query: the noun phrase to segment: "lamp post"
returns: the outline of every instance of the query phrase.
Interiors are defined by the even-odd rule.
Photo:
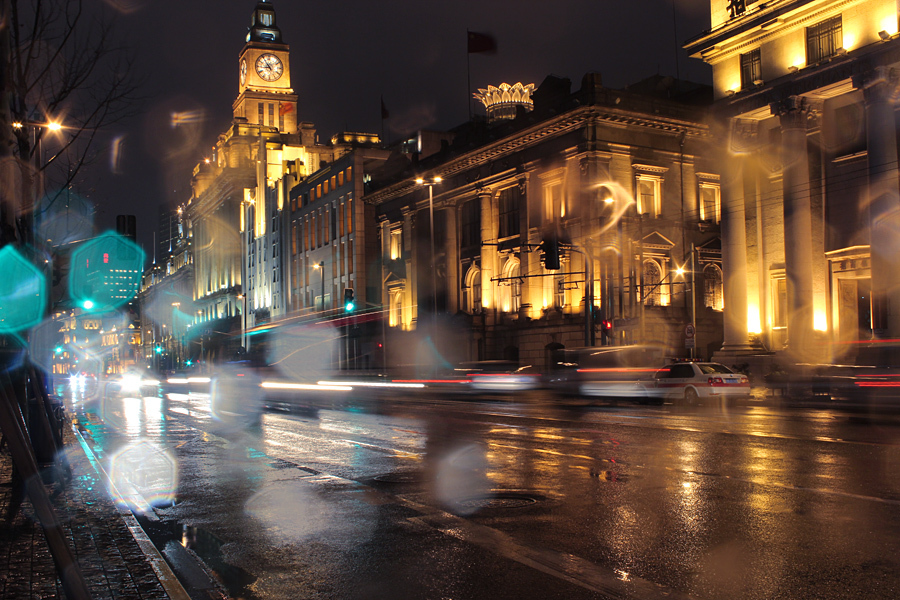
[[[324,313],[325,307],[324,293],[325,285],[325,273],[324,268],[325,264],[324,261],[321,261],[317,264],[313,265],[313,268],[320,270],[321,276],[321,309]]]
[[[174,360],[176,369],[179,366],[181,355],[182,354],[178,337],[178,332],[176,322],[176,314],[177,310],[180,305],[180,302],[172,302],[172,325],[171,332],[173,339]]]
[[[429,194],[429,211],[430,233],[430,259],[432,290],[432,306],[433,310],[432,319],[436,318],[437,312],[436,277],[435,260],[434,212],[433,209],[433,186],[442,183],[442,177],[434,177],[430,179],[420,178],[415,179],[417,184],[427,186]]]
[[[40,213],[36,206],[39,195],[37,180],[42,167],[42,142],[43,136],[38,134],[38,130],[44,129],[50,131],[57,132],[63,129],[63,125],[55,121],[38,122],[32,121],[13,121],[11,125],[13,129],[20,131],[27,127],[31,128],[34,140],[33,146],[34,154],[34,166],[35,174],[30,192],[25,195],[31,203],[31,207],[25,207],[25,213],[39,217]],[[31,228],[30,235],[33,235],[39,224],[32,221],[30,225]]]
[[[241,293],[236,296],[237,298],[242,300],[242,310],[241,317],[242,315],[241,343],[241,347],[246,351],[246,340],[247,318],[246,312],[247,302],[246,293]]]

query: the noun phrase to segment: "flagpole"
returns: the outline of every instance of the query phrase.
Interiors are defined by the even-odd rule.
[[[466,50],[467,64],[467,84],[466,101],[469,121],[473,120],[472,119],[472,105],[470,95],[471,91],[470,70],[470,54],[468,45],[469,43],[469,31],[467,28],[467,46]]]

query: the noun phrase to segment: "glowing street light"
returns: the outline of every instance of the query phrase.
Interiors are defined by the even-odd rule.
[[[324,265],[325,266],[324,260],[317,264],[313,265],[313,268],[321,271],[321,310],[324,311],[325,306],[324,301],[325,273]]]

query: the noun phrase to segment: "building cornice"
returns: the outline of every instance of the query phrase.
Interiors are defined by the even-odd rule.
[[[549,120],[543,121],[514,135],[484,146],[444,163],[429,171],[434,176],[441,176],[444,180],[466,171],[493,162],[504,156],[533,147],[548,139],[559,137],[590,124],[650,129],[660,132],[675,134],[685,132],[688,136],[700,139],[710,138],[709,127],[694,122],[672,118],[647,116],[620,109],[605,107],[587,106],[581,107]],[[367,204],[378,205],[409,193],[419,187],[411,177],[368,195],[363,199]]]

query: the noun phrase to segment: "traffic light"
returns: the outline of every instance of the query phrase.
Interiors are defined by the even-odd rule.
[[[344,307],[346,312],[352,312],[355,308],[354,290],[351,288],[344,288]]]
[[[610,345],[612,339],[613,331],[613,325],[610,320],[604,319],[601,323],[601,335],[602,345]]]
[[[558,237],[554,234],[544,238],[544,239],[540,246],[540,249],[543,254],[543,261],[546,270],[558,270],[561,268],[560,261]]]

